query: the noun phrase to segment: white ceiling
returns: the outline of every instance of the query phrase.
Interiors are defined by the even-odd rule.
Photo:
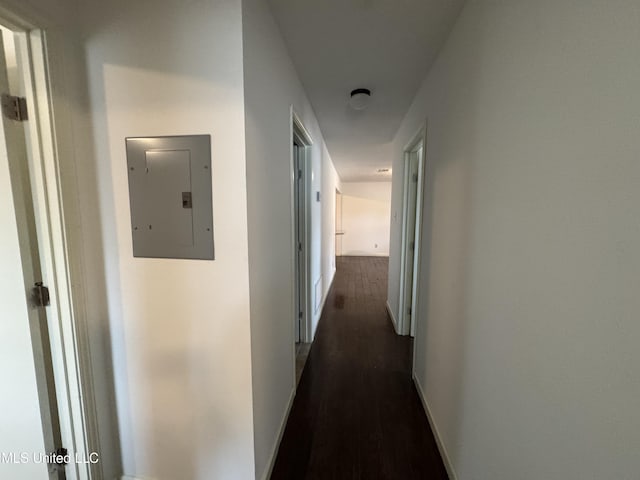
[[[390,174],[376,174],[377,168],[391,168],[391,151],[389,145],[421,83],[461,10],[464,0],[269,0],[272,11],[281,30],[301,80],[314,109],[334,163],[343,181],[390,180]],[[364,111],[356,111],[348,107],[349,93],[356,88],[369,88],[372,93],[370,106]]]

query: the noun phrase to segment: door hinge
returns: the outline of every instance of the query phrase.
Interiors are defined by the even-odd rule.
[[[303,173],[301,169],[299,169],[298,172],[298,178],[299,180],[302,179]]]
[[[411,307],[408,307],[407,311],[408,315],[411,315],[412,311],[411,313]]]
[[[413,182],[416,183],[418,182],[418,174],[413,174]]]
[[[304,312],[300,311],[298,317],[300,319],[302,319],[303,315],[303,313]]]
[[[301,243],[300,241],[298,245],[299,251],[302,251],[303,249],[302,241]]]
[[[47,462],[50,472],[64,471],[65,467],[69,462],[70,458],[69,457],[68,450],[65,448],[59,448],[52,452],[47,455]]]
[[[410,250],[412,250],[412,252],[415,248],[415,243],[413,240],[410,244]]]
[[[36,306],[45,307],[50,305],[50,295],[48,287],[44,286],[42,282],[37,282],[33,288],[33,299]]]
[[[3,115],[11,120],[20,121],[26,121],[28,117],[26,98],[22,97],[14,96],[5,93],[1,95],[1,102]]]

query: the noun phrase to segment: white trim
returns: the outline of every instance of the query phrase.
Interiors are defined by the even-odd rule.
[[[314,315],[322,311],[322,308],[324,300],[325,294],[323,286],[323,277],[324,276],[320,275],[314,284],[313,293],[314,307],[313,311]]]
[[[85,322],[76,312],[84,311],[84,297],[80,294],[74,296],[71,279],[71,266],[62,197],[58,151],[47,61],[47,49],[43,33],[36,29],[24,36],[23,61],[31,61],[32,75],[25,79],[34,93],[34,98],[28,101],[29,108],[34,112],[33,121],[28,126],[34,170],[34,192],[37,197],[40,224],[38,234],[42,244],[43,270],[50,284],[52,295],[58,302],[47,311],[50,326],[52,355],[56,374],[56,390],[58,395],[63,442],[68,450],[86,455],[98,449],[93,387],[90,374],[91,366]],[[98,466],[76,465],[73,469],[74,476],[67,474],[68,478],[88,479],[100,477]]]
[[[420,257],[420,246],[422,223],[422,206],[424,193],[422,185],[426,169],[426,158],[427,122],[425,121],[403,149],[403,174],[404,178],[403,187],[403,200],[402,217],[399,297],[398,322],[398,334],[415,336],[416,322],[408,320],[406,314],[407,310],[405,288],[405,267],[407,251],[407,238],[406,233],[408,218],[408,197],[410,180],[407,166],[410,154],[414,152],[422,143],[422,154],[418,159],[418,182],[416,196],[416,218],[414,240],[414,259],[411,314],[411,320],[415,320],[418,315],[417,293],[418,288]]]
[[[406,252],[406,234],[408,193],[407,189],[408,181],[407,158],[406,150],[403,154],[403,179],[402,194],[403,198],[402,209],[401,236],[400,265],[399,291],[398,300],[398,313],[400,322],[403,322],[403,311],[405,307],[405,296],[404,292],[405,288]],[[396,328],[399,335],[403,335],[402,323],[398,323]]]
[[[294,114],[293,107],[291,104],[290,109],[289,140],[289,154],[290,160],[289,164],[290,176],[290,216],[291,230],[290,235],[291,241],[291,245],[294,250],[293,255],[295,255],[296,242],[296,214],[295,207],[296,203],[295,192],[296,170],[292,139],[294,134]],[[294,319],[291,323],[291,335],[294,340],[291,345],[291,360],[293,365],[292,376],[292,384],[296,386],[296,349],[295,345],[296,341],[296,328],[295,323],[298,313],[296,310],[297,281],[296,260],[295,256],[292,259],[290,275],[292,280],[291,285],[292,289],[291,294],[291,319]]]
[[[289,416],[295,397],[296,391],[296,387],[294,387],[291,392],[287,407],[281,420],[279,431],[276,441],[273,446],[272,451],[270,455],[268,463],[268,467],[265,471],[262,477],[261,476],[262,480],[267,480],[270,478],[275,462],[281,441],[288,421]],[[123,479],[121,480],[136,480],[134,479]]]
[[[301,137],[301,141],[307,146],[310,146],[314,144],[312,137],[295,111],[292,105],[290,106],[291,111],[292,121],[294,126],[294,130],[297,130],[297,134]]]
[[[4,0],[0,6],[0,17],[2,20],[2,25],[7,28],[14,31],[28,31],[36,28],[36,24],[40,28],[46,28],[51,21],[42,15],[41,12],[37,12],[32,8],[24,6],[23,1],[8,0]]]
[[[439,451],[448,474],[450,480],[457,480],[457,476],[454,469],[453,464],[444,445],[441,435],[436,425],[430,408],[426,399],[422,388],[418,379],[414,373],[412,376],[417,391],[435,439]]]
[[[66,126],[54,112],[53,84],[48,46],[43,32],[32,23],[20,17],[23,11],[16,9],[17,15],[1,7],[2,23],[16,33],[16,51],[22,75],[22,94],[26,97],[30,120],[25,125],[25,133],[43,280],[47,283],[51,296],[51,306],[47,310],[52,359],[62,442],[72,455],[99,451],[95,415],[93,386],[87,374],[91,369],[84,315],[84,297],[75,288],[84,282],[76,280],[72,289],[70,252],[63,203],[63,188],[61,184],[60,157],[73,158],[73,154],[60,148],[57,128],[65,132]],[[99,465],[74,464],[67,467],[66,472],[68,480],[97,480],[102,478]],[[82,263],[82,259],[74,259],[79,267]]]
[[[412,286],[413,290],[412,295],[412,313],[409,333],[411,337],[415,337],[417,328],[417,321],[419,312],[418,297],[420,278],[420,266],[422,250],[422,222],[423,218],[424,184],[426,164],[426,134],[426,123],[425,125],[424,134],[420,143],[422,144],[422,153],[418,161],[418,182],[416,196],[416,218],[414,240],[415,247],[414,252],[413,279]]]
[[[326,296],[328,296],[328,293],[333,283],[337,269],[335,266],[331,269],[331,271],[329,283],[329,287],[325,293],[325,299],[326,301]],[[323,309],[324,307],[324,300],[323,302]]]
[[[141,477],[124,475],[121,478],[121,480],[153,480],[149,477]]]
[[[293,145],[294,139],[303,144],[303,170],[305,193],[304,215],[305,219],[304,231],[305,235],[304,242],[304,266],[303,319],[304,327],[301,331],[301,342],[310,343],[313,337],[312,324],[313,307],[312,302],[314,292],[311,277],[311,221],[312,189],[311,181],[312,165],[311,148],[313,140],[291,104],[290,109],[290,152],[291,184],[290,188],[292,229],[291,233],[294,258],[292,274],[293,281],[293,322],[297,321],[298,315],[296,308],[296,265],[297,259],[296,230],[295,192],[296,172]],[[295,366],[295,345],[292,345],[294,362]]]
[[[411,138],[411,140],[406,143],[404,147],[403,152],[407,152],[414,151],[418,145],[421,141],[426,144],[427,130],[427,121],[425,120],[417,130]]]
[[[388,299],[385,303],[386,309],[388,314],[391,319],[395,332],[399,334],[398,324],[395,316],[390,305]]]

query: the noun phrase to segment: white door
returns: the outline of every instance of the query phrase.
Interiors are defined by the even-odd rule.
[[[3,385],[0,397],[0,478],[15,480],[63,480],[64,472],[49,468],[44,455],[53,451],[60,446],[60,434],[51,363],[45,307],[37,306],[33,298],[33,288],[36,282],[42,282],[36,232],[24,134],[24,124],[0,114],[0,362],[0,376]],[[10,93],[4,49],[0,41],[0,94]]]
[[[419,222],[421,210],[422,188],[422,165],[423,147],[421,142],[415,149],[409,152],[406,162],[405,195],[406,222],[404,235],[405,243],[403,247],[405,253],[404,260],[403,299],[403,333],[415,336],[415,323],[417,292],[417,282],[420,235],[419,228]]]
[[[410,325],[413,313],[413,285],[414,271],[416,212],[417,184],[418,180],[418,157],[416,152],[411,152],[407,164],[408,174],[406,186],[407,186],[407,218],[405,238],[405,252],[404,307],[405,307],[404,316],[408,321],[404,325]]]
[[[305,259],[304,251],[305,239],[305,195],[304,168],[302,154],[302,147],[294,142],[293,147],[295,175],[295,229],[296,233],[295,238],[297,254],[296,257],[296,307],[297,317],[295,321],[295,339],[296,343],[302,342],[302,337],[304,313],[305,275],[304,265]]]
[[[336,200],[335,223],[335,233],[336,237],[335,252],[336,257],[342,256],[342,241],[344,233],[342,223],[342,194],[336,189]]]

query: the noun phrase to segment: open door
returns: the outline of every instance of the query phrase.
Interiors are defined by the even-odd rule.
[[[311,322],[311,304],[310,261],[311,177],[312,168],[310,153],[310,148],[313,143],[309,134],[292,108],[291,110],[292,146],[291,166],[292,170],[292,227],[294,278],[294,342],[294,359],[295,382],[299,380],[309,351],[313,336]]]
[[[403,231],[400,300],[400,334],[415,336],[416,322],[419,252],[420,246],[420,230],[422,199],[423,169],[424,159],[424,140],[419,137],[405,152],[404,205],[403,212]]]
[[[4,387],[0,396],[0,478],[16,480],[65,480],[65,467],[61,458],[54,458],[53,453],[63,454],[60,427],[47,320],[48,291],[42,274],[25,135],[25,101],[13,96],[16,65],[13,54],[13,33],[3,29],[0,39],[0,93],[2,97],[2,114],[0,118],[0,226],[2,230],[0,237],[0,354],[0,374]]]
[[[304,174],[305,170],[303,150],[304,147],[294,138],[293,147],[293,152],[295,173],[294,194],[295,225],[296,267],[296,307],[297,317],[295,320],[295,342],[298,344],[304,341],[306,305],[305,298],[306,275],[305,264],[305,257],[306,241],[305,230],[306,188]]]
[[[342,256],[342,242],[344,234],[342,223],[342,195],[340,191],[336,189],[336,194],[335,205],[336,209],[335,214],[335,256],[338,257]]]

